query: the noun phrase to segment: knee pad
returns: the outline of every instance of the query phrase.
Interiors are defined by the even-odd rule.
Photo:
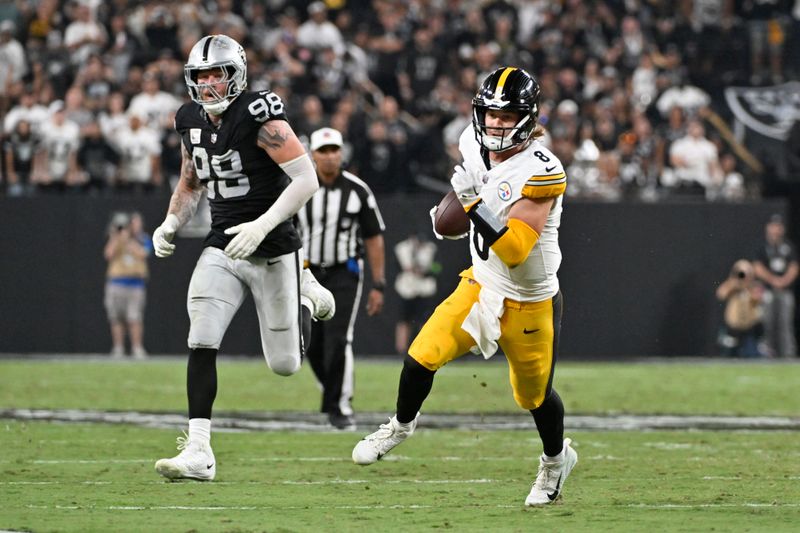
[[[198,348],[205,348],[218,349],[224,332],[222,327],[219,322],[201,314],[193,313],[191,317],[191,323],[188,338],[188,347],[193,349]]]
[[[273,372],[282,376],[290,376],[298,372],[301,367],[301,358],[284,355],[279,357],[272,357],[267,360],[268,365]]]

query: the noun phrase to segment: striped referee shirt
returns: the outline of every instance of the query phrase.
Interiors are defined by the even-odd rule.
[[[383,233],[385,226],[374,196],[367,184],[356,176],[343,170],[331,186],[320,183],[320,188],[297,214],[306,258],[312,266],[330,267],[346,263],[351,258],[361,258],[363,254],[363,240]]]

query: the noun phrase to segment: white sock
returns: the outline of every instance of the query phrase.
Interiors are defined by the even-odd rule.
[[[413,424],[413,420],[412,422],[402,423],[397,419],[396,414],[394,418],[394,419],[398,427],[403,430],[409,430]]]
[[[211,420],[202,418],[194,418],[189,420],[189,440],[192,442],[198,443],[206,445],[210,445],[211,425]]]
[[[558,455],[554,456],[547,456],[546,454],[542,454],[542,457],[544,461],[549,462],[562,462],[564,458],[564,454],[563,449]]]

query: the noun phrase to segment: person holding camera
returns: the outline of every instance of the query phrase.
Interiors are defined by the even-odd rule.
[[[794,286],[799,270],[796,249],[792,243],[785,238],[786,229],[781,215],[773,214],[765,226],[765,242],[758,252],[754,264],[755,275],[765,284],[764,305],[764,323],[766,343],[771,355],[778,357],[792,358],[797,356],[797,345],[794,327],[795,301]]]
[[[146,296],[146,282],[148,275],[147,258],[152,249],[150,238],[143,230],[142,217],[137,212],[130,215],[121,212],[114,215],[110,225],[108,239],[103,253],[108,263],[105,290],[105,306],[110,325],[113,346],[111,353],[112,358],[118,359],[124,357],[126,329],[130,340],[131,352],[134,359],[140,360],[146,358],[147,354],[143,346],[143,318]]]
[[[763,355],[760,342],[763,333],[762,314],[762,297],[763,289],[756,279],[753,266],[749,261],[740,258],[733,266],[727,279],[721,283],[716,292],[717,298],[725,303],[724,312],[724,327],[720,337],[720,345],[726,355],[738,357],[759,357]]]

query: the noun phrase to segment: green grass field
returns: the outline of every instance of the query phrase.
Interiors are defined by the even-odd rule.
[[[152,469],[155,459],[174,454],[175,430],[104,424],[71,424],[40,421],[0,420],[0,530],[53,531],[406,531],[797,531],[800,523],[800,450],[797,431],[570,431],[580,460],[566,485],[563,500],[544,509],[524,509],[523,502],[535,473],[540,445],[535,432],[426,429],[424,416],[417,434],[375,466],[359,467],[350,462],[351,447],[370,427],[357,433],[288,431],[214,434],[213,443],[219,469],[214,483],[162,481]],[[556,381],[570,414],[701,414],[798,416],[797,385],[800,381],[800,365],[690,362],[671,364],[559,364]],[[134,364],[75,360],[67,361],[0,361],[0,408],[60,408],[184,412],[184,362],[173,360]],[[216,408],[227,413],[262,411],[316,411],[319,396],[309,370],[287,379],[270,374],[261,361],[219,361],[220,387]],[[510,398],[505,366],[494,361],[451,365],[440,372],[424,412],[481,413],[519,412]],[[357,362],[357,410],[391,413],[400,364]]]

